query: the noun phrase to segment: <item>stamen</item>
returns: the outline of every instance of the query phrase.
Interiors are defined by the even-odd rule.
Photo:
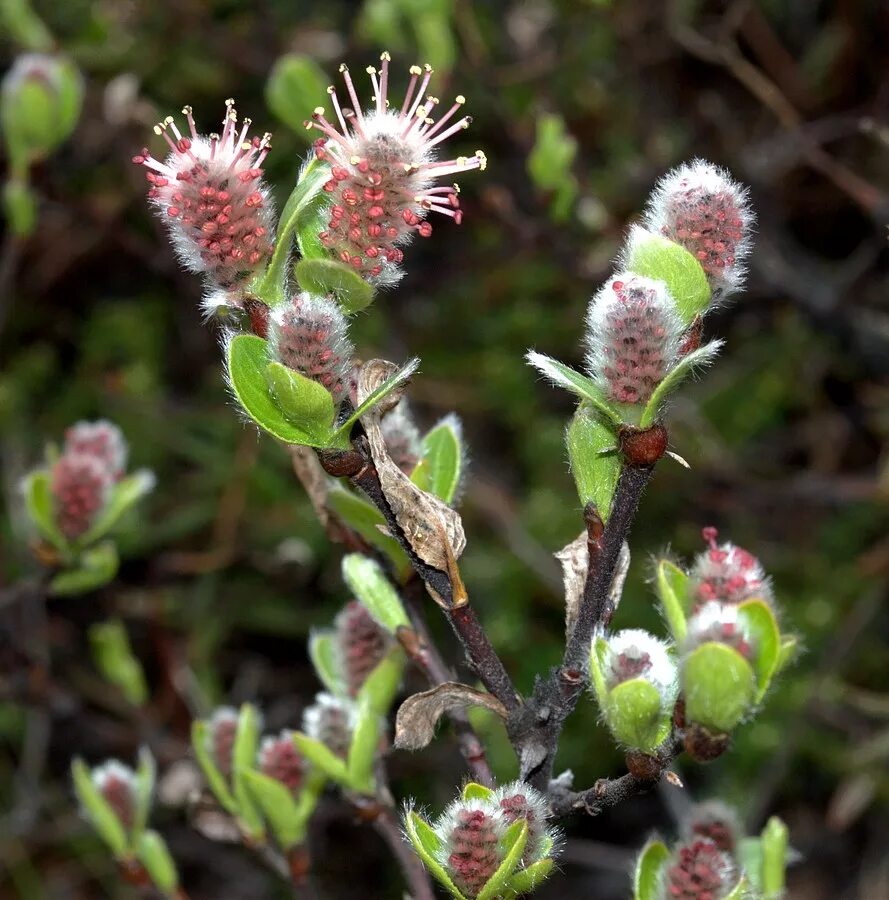
[[[410,67],[411,78],[407,89],[404,102],[399,115],[402,117],[406,117],[406,111],[410,103],[418,78],[422,71],[419,66],[415,65]]]
[[[363,114],[359,100],[350,76],[349,71],[345,64],[340,65],[340,71],[346,84],[347,90],[353,105],[353,111],[355,118],[355,128],[360,137],[364,138],[363,123]]]
[[[193,111],[191,105],[186,105],[181,112],[186,116],[192,139],[196,140],[198,136],[193,116]]]
[[[451,108],[440,118],[436,124],[425,133],[425,137],[431,137],[444,126],[447,122],[466,102],[464,95],[458,95],[455,99],[455,101]]]
[[[388,105],[387,93],[388,81],[388,70],[390,59],[390,54],[385,50],[381,55],[380,89],[381,103],[380,111],[384,113]]]
[[[371,79],[373,90],[373,95],[378,113],[382,113],[382,100],[379,82],[377,76],[377,72],[376,68],[372,66],[368,66],[366,70]]]
[[[465,116],[438,135],[432,140],[428,142],[428,146],[432,147],[445,140],[452,135],[461,130],[468,128],[472,121],[472,117]]]
[[[424,69],[424,76],[418,90],[417,95],[412,106],[407,114],[408,118],[412,118],[414,115],[433,73],[433,69],[429,64],[425,64]]]
[[[343,134],[348,134],[348,128],[339,103],[335,87],[331,84],[327,90],[328,93],[331,98],[334,108],[342,130]]]

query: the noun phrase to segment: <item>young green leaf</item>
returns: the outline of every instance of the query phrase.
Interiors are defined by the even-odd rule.
[[[580,500],[585,505],[592,502],[603,521],[607,521],[622,466],[621,456],[617,449],[617,439],[613,431],[602,419],[595,409],[583,402],[575,413],[567,429],[566,440],[571,468]]]
[[[718,354],[723,344],[722,340],[715,340],[689,353],[680,359],[677,364],[656,387],[644,409],[639,425],[642,429],[650,427],[656,422],[662,405],[668,396],[682,384],[696,369],[710,364]]]
[[[75,757],[71,767],[74,789],[81,806],[99,835],[116,857],[124,856],[129,847],[129,840],[123,825],[110,805],[94,783],[90,770],[81,759]]]
[[[351,267],[335,259],[327,258],[304,258],[298,262],[295,268],[295,276],[301,288],[310,293],[320,295],[333,295],[344,313],[350,315],[364,309],[372,303],[374,298],[374,290],[371,284],[363,278]]]
[[[394,390],[406,382],[417,370],[420,364],[420,358],[414,358],[388,378],[372,392],[336,430],[335,437],[339,438],[348,437],[355,422],[363,415],[379,403]]]
[[[590,674],[592,686],[599,706],[604,711],[608,702],[608,690],[604,672],[604,660],[607,653],[607,641],[602,637],[595,637],[592,643],[590,658]]]
[[[738,609],[738,617],[745,625],[755,652],[754,668],[756,675],[758,688],[756,697],[757,701],[762,699],[777,669],[780,650],[781,638],[773,610],[762,598],[752,598],[742,602]]]
[[[534,351],[529,351],[526,355],[527,362],[555,384],[572,392],[592,406],[609,422],[617,429],[622,423],[621,416],[606,400],[597,384],[591,379],[559,361]]]
[[[463,800],[468,802],[476,800],[483,801],[488,801],[494,796],[494,791],[480,784],[473,782],[467,782],[463,789],[462,796]]]
[[[404,652],[399,645],[390,651],[374,668],[360,688],[357,699],[360,703],[365,697],[373,710],[383,717],[387,714],[401,682],[405,659]]]
[[[192,723],[191,734],[191,743],[194,754],[212,792],[222,808],[226,810],[231,816],[238,816],[238,806],[225,777],[216,765],[209,750],[210,731],[208,722],[201,720],[196,720]]]
[[[139,760],[135,780],[135,794],[136,798],[134,819],[132,829],[132,842],[137,842],[147,825],[148,819],[152,804],[156,778],[156,764],[153,756],[147,747],[141,747],[139,753]]]
[[[335,410],[333,398],[329,391],[322,385],[287,367],[278,362],[271,362],[266,366],[265,374],[271,398],[287,419],[311,436],[320,447],[326,443],[333,421]]]
[[[357,703],[357,719],[348,753],[347,765],[349,774],[349,784],[352,789],[365,794],[372,795],[375,789],[374,764],[378,749],[380,726],[380,716],[366,695]]]
[[[420,461],[411,474],[411,480],[422,490],[432,493],[447,503],[452,503],[460,483],[463,465],[463,450],[460,423],[454,416],[448,416],[431,429],[423,438],[422,443],[423,452]]]
[[[799,651],[799,638],[795,635],[782,636],[775,673],[776,674],[780,673],[795,657]]]
[[[41,536],[62,553],[66,555],[70,553],[68,542],[57,526],[54,515],[49,472],[45,470],[39,470],[29,473],[23,483],[23,491],[26,509],[29,517]]]
[[[405,819],[405,831],[414,849],[432,876],[446,888],[455,900],[467,900],[438,861],[441,843],[431,826],[412,810],[408,810]]]
[[[762,860],[762,889],[766,900],[776,900],[784,896],[785,884],[785,875],[789,835],[787,825],[780,819],[774,816],[768,820],[761,836]]]
[[[333,781],[344,786],[349,786],[349,772],[345,762],[320,742],[301,732],[294,732],[293,740],[301,754],[314,766],[324,773]]]
[[[402,626],[410,626],[410,621],[399,597],[396,591],[378,563],[374,560],[361,554],[353,553],[343,557],[342,568],[343,577],[352,592],[378,624],[393,634]]]
[[[502,895],[511,877],[520,863],[528,838],[528,825],[526,821],[520,820],[511,824],[501,840],[501,847],[505,851],[505,855],[500,865],[478,894],[476,900],[493,900]]]
[[[668,848],[661,841],[653,840],[648,842],[642,850],[637,860],[633,878],[634,890],[634,900],[657,900],[660,885],[661,873],[670,856]]]
[[[111,541],[105,541],[82,552],[71,567],[60,572],[49,583],[49,593],[55,596],[72,596],[90,592],[104,586],[114,579],[118,571],[119,561],[115,544]]]
[[[329,692],[337,696],[343,696],[346,692],[346,687],[335,643],[335,634],[330,630],[313,630],[310,635],[308,647],[309,655],[318,678]]]
[[[144,867],[154,884],[161,893],[171,897],[175,895],[179,879],[177,869],[166,844],[162,837],[155,830],[146,830],[139,839],[136,848],[138,858]]]
[[[278,57],[265,84],[265,102],[272,113],[288,126],[301,138],[310,134],[303,125],[314,109],[328,101],[327,81],[323,72],[311,57],[302,54],[291,53]]]
[[[106,622],[93,624],[88,631],[94,661],[103,677],[120,689],[127,701],[135,706],[140,706],[145,703],[148,697],[147,683],[141,664],[132,651],[125,626],[118,618]]]
[[[686,719],[718,733],[728,733],[737,725],[752,706],[756,695],[756,681],[753,669],[748,661],[735,649],[724,644],[708,642],[696,648],[682,662],[682,687],[686,705]]]
[[[689,576],[671,561],[665,558],[658,561],[656,576],[656,588],[667,623],[674,640],[679,643],[685,639],[687,632],[687,617],[691,609],[691,586]]]
[[[263,822],[245,782],[245,774],[254,770],[259,742],[261,724],[258,710],[252,704],[244,703],[240,709],[232,754],[233,783],[234,795],[238,809],[238,818],[254,838],[261,838],[264,833]]]
[[[622,745],[652,754],[668,736],[671,726],[672,706],[665,708],[660,693],[654,685],[642,678],[633,678],[618,684],[609,692],[608,701],[604,709],[606,721],[615,738]]]
[[[302,815],[296,801],[288,788],[280,782],[258,771],[249,771],[244,773],[243,778],[255,802],[268,822],[278,844],[285,851],[305,840],[307,821]]]
[[[117,523],[124,513],[155,487],[155,478],[152,472],[145,470],[138,470],[115,484],[104,510],[89,530],[76,541],[77,546],[87,547],[106,535]]]
[[[507,896],[511,898],[526,894],[535,890],[539,884],[547,878],[553,869],[554,861],[550,856],[539,860],[520,870],[512,876],[507,885]]]

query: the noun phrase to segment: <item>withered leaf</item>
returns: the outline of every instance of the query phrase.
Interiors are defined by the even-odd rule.
[[[507,716],[507,710],[499,700],[490,694],[460,683],[445,682],[432,689],[409,697],[401,705],[396,716],[394,746],[399,749],[416,750],[423,748],[432,740],[438,720],[449,711],[471,705],[484,707],[494,712],[504,720]]]
[[[466,541],[460,515],[441,500],[423,491],[413,483],[389,457],[380,426],[380,418],[387,409],[381,404],[368,411],[361,420],[367,436],[373,461],[377,470],[382,490],[407,541],[417,556],[428,565],[449,574],[452,583],[455,602],[459,603],[462,595],[462,586],[456,573],[455,559],[464,551]],[[371,360],[362,367],[358,381],[358,400],[359,404],[398,369],[394,364],[381,360]],[[434,599],[447,608],[453,606],[433,594]]]

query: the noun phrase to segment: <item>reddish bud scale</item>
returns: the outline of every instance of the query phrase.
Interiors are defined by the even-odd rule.
[[[397,268],[404,258],[401,248],[415,233],[429,238],[433,228],[424,216],[433,211],[461,221],[457,186],[433,186],[436,179],[485,166],[485,156],[479,151],[472,157],[436,162],[437,146],[451,135],[469,126],[470,118],[458,114],[465,100],[461,96],[437,122],[430,116],[439,100],[424,94],[432,74],[432,67],[412,67],[410,84],[400,112],[389,108],[388,87],[389,54],[382,54],[380,72],[369,66],[373,90],[373,108],[363,112],[347,67],[340,66],[352,106],[350,111],[341,106],[335,87],[328,88],[334,113],[329,122],[320,106],[305,126],[319,130],[324,136],[314,142],[315,156],[331,166],[331,176],[324,186],[331,199],[329,218],[319,238],[337,259],[354,268],[363,277],[375,283],[391,283],[401,276]]]
[[[726,896],[737,881],[738,873],[735,865],[731,858],[717,847],[713,842],[705,839],[698,839],[678,849],[673,861],[666,871],[666,896],[672,900],[717,900]]]
[[[272,313],[269,331],[271,350],[276,359],[289,368],[322,385],[333,395],[335,402],[340,402],[347,388],[352,367],[352,346],[347,335],[347,322],[335,303],[326,299],[298,293],[290,302]]]
[[[463,893],[470,897],[476,896],[498,868],[501,858],[498,842],[500,833],[494,818],[481,809],[462,809],[455,814],[455,823],[448,840],[450,851],[448,858],[449,872],[454,882]]]
[[[645,404],[657,386],[676,362],[682,325],[677,318],[673,301],[663,283],[627,273],[615,277],[598,292],[591,303],[588,315],[587,362],[611,400],[623,404]]]
[[[222,135],[199,136],[189,106],[185,109],[190,135],[183,136],[171,116],[154,128],[167,142],[170,152],[164,162],[158,161],[145,149],[132,161],[147,168],[148,195],[168,227],[171,238],[186,268],[204,274],[215,287],[229,289],[243,283],[249,275],[267,262],[273,249],[273,210],[263,183],[261,164],[270,149],[270,136],[248,138],[250,120],[245,119],[242,127],[238,126],[233,101],[228,101]]]
[[[64,536],[69,540],[75,540],[87,532],[106,505],[113,480],[106,465],[96,456],[79,453],[60,456],[51,470],[51,492],[53,497],[56,523]]]
[[[356,601],[351,601],[340,612],[335,621],[337,643],[346,677],[349,696],[355,697],[371,672],[386,654],[391,644],[387,634],[370,615],[363,605]]]
[[[305,763],[298,751],[292,739],[292,731],[283,731],[280,735],[268,737],[264,739],[259,752],[259,767],[262,773],[282,783],[294,794],[298,793],[304,781],[305,769]]]

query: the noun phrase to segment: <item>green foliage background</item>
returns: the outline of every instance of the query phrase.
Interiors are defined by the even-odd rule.
[[[521,358],[529,346],[576,364],[586,300],[606,276],[627,224],[663,170],[697,155],[727,166],[750,190],[760,223],[747,294],[709,319],[707,330],[728,340],[725,354],[706,380],[683,391],[672,407],[671,445],[692,467],[663,462],[645,498],[632,539],[633,567],[616,625],[661,628],[647,580],[654,552],[694,553],[706,524],[758,554],[773,577],[785,626],[801,632],[806,654],[773,691],[757,721],[740,730],[733,752],[709,767],[683,769],[687,788],[637,800],[599,819],[571,822],[563,870],[539,896],[626,897],[629,857],[654,826],[667,832],[688,798],[718,793],[739,805],[753,828],[778,811],[803,858],[791,878],[793,897],[877,897],[889,832],[887,647],[889,331],[886,302],[886,92],[880,93],[879,3],[716,2],[369,0],[365,3],[216,0],[112,3],[71,0],[34,7],[86,77],[85,112],[72,139],[33,172],[40,222],[30,240],[5,239],[0,262],[0,433],[5,511],[0,520],[3,588],[31,572],[17,483],[68,423],[84,416],[118,421],[130,440],[134,463],[155,469],[159,486],[123,535],[120,579],[97,597],[52,602],[44,624],[4,604],[0,618],[0,894],[19,897],[122,896],[111,866],[75,814],[66,773],[69,755],[134,757],[139,742],[150,742],[164,767],[185,755],[189,717],[224,699],[258,699],[272,728],[294,723],[316,689],[304,649],[309,627],[327,622],[347,596],[338,576],[340,550],[328,545],[279,448],[238,421],[225,392],[215,331],[200,321],[198,282],[182,273],[145,204],[142,173],[128,161],[150,138],[152,123],[189,102],[207,131],[221,117],[226,96],[276,138],[266,169],[282,203],[309,144],[298,123],[318,101],[311,75],[267,91],[267,75],[285,52],[311,58],[332,79],[342,58],[357,72],[389,48],[397,78],[416,60],[436,65],[436,95],[466,94],[474,122],[458,149],[485,149],[489,170],[463,179],[464,225],[435,222],[435,234],[406,251],[407,278],[356,320],[360,354],[424,359],[410,396],[425,426],[454,408],[464,420],[473,463],[463,502],[469,542],[462,569],[471,597],[519,686],[559,659],[563,629],[560,574],[551,554],[577,535],[582,524],[562,446],[571,398],[540,383]],[[326,897],[397,896],[397,879],[382,849],[331,800],[316,825],[313,850]],[[161,806],[158,817],[194,896],[276,896],[276,886],[247,856],[193,835],[178,813]],[[151,701],[139,712],[103,681],[90,655],[87,628],[113,614],[121,616],[147,672]],[[437,809],[449,799],[462,775],[452,746],[441,739],[424,753],[394,757],[397,790]],[[559,760],[583,786],[620,768],[590,700],[569,723]],[[493,730],[492,753],[502,774],[515,771],[502,735]],[[10,63],[26,38],[7,27],[1,53]]]

